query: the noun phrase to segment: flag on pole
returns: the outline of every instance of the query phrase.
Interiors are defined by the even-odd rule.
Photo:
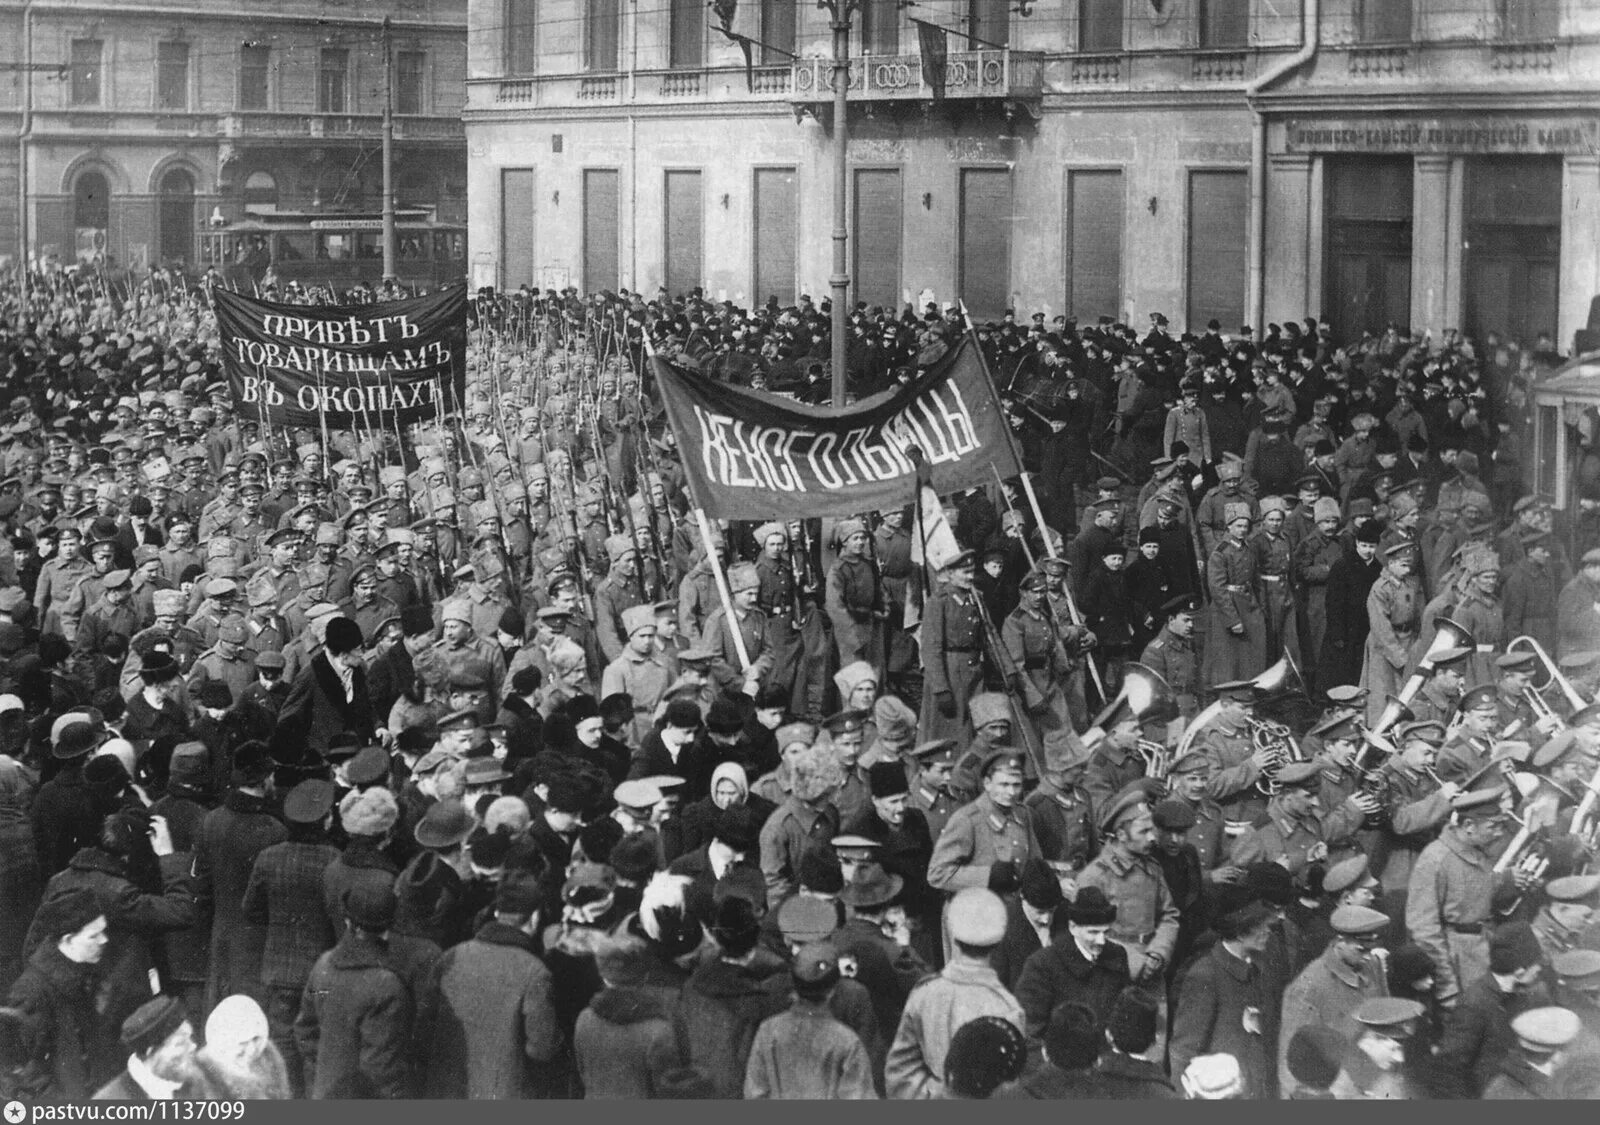
[[[912,18],[918,29],[920,60],[924,80],[932,90],[934,101],[944,100],[945,94],[948,50],[946,29],[923,20]]]

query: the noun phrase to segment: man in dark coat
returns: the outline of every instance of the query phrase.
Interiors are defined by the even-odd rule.
[[[335,617],[328,619],[323,650],[311,659],[306,669],[297,676],[280,713],[271,744],[273,757],[284,763],[300,763],[322,756],[335,738],[345,732],[354,732],[365,741],[375,737],[375,721],[369,696],[363,658],[363,639],[360,627],[347,617]]]
[[[1118,913],[1099,886],[1081,887],[1074,900],[1063,908],[1064,924],[1058,924],[1052,942],[1028,958],[1013,990],[1025,1013],[1029,1037],[1042,1036],[1054,1011],[1063,1003],[1071,1002],[1086,1005],[1098,1021],[1105,1022],[1117,998],[1131,981],[1127,950],[1108,936]]]
[[[265,929],[245,916],[243,904],[252,869],[261,851],[285,839],[288,831],[272,811],[268,795],[274,769],[263,742],[242,743],[235,753],[233,775],[236,787],[229,791],[222,806],[207,813],[195,842],[193,867],[197,905],[202,917],[210,916],[211,932],[207,1006],[214,1007],[221,999],[240,992],[261,999],[260,968]]]
[[[1463,989],[1455,1006],[1447,1012],[1439,1047],[1433,1062],[1434,1097],[1445,1098],[1474,1098],[1482,1093],[1516,1043],[1511,1022],[1522,1013],[1547,1003],[1548,991],[1540,979],[1544,955],[1529,924],[1518,921],[1499,926],[1490,940],[1489,971]]]
[[[265,928],[260,967],[260,982],[271,1035],[287,1064],[292,1088],[300,1091],[298,1055],[293,1042],[293,1026],[305,984],[317,959],[337,942],[336,919],[328,916],[323,895],[325,872],[341,855],[327,840],[326,831],[335,790],[332,782],[311,778],[298,784],[285,799],[283,813],[287,822],[288,838],[261,851],[253,864],[242,900],[244,918]]]
[[[1016,895],[1007,895],[1007,924],[1005,936],[990,956],[990,964],[1005,987],[1014,993],[1027,961],[1051,942],[1055,919],[1064,899],[1057,876],[1047,863],[1038,857],[1031,857],[1023,864]],[[996,884],[991,878],[991,889]]]
[[[83,778],[83,766],[99,738],[89,722],[77,722],[64,727],[52,748],[52,756],[59,764],[58,772],[37,791],[30,815],[40,870],[47,876],[62,870],[79,850],[96,842],[101,815]]]
[[[410,1096],[409,1047],[414,1011],[411,993],[399,972],[391,966],[386,935],[394,920],[397,906],[394,891],[358,886],[345,895],[344,905],[348,928],[336,947],[320,956],[308,980],[294,1032],[305,1071],[306,1087],[312,1098],[400,1098]]]
[[[147,1001],[122,1022],[120,1040],[127,1059],[126,1068],[94,1094],[94,1100],[141,1101],[180,1099],[199,1099],[215,1095],[196,1062],[197,1047],[193,1026],[181,1002],[169,996],[161,995]]]
[[[549,889],[524,876],[504,879],[497,890],[493,916],[472,939],[448,950],[436,965],[421,1038],[429,1046],[427,1095],[440,1098],[525,1099],[558,1096],[564,1091],[563,1036],[552,1000],[553,982],[537,936]]]
[[[1276,999],[1262,995],[1259,972],[1254,962],[1270,942],[1275,913],[1262,903],[1252,898],[1219,916],[1213,924],[1219,940],[1180,977],[1172,1014],[1169,1054],[1172,1074],[1182,1074],[1196,1056],[1219,1053],[1232,1055],[1238,1063],[1242,1078],[1242,1097],[1248,1101],[1266,1097],[1275,1074],[1275,1059],[1266,1041],[1266,1006]]]
[[[1376,554],[1380,528],[1376,521],[1370,521],[1355,531],[1355,542],[1330,569],[1325,593],[1326,625],[1322,651],[1317,666],[1317,684],[1320,691],[1336,685],[1359,683],[1370,620],[1367,615],[1367,597],[1382,568]]]
[[[105,992],[103,1016],[113,1028],[149,997],[156,942],[161,934],[191,926],[197,917],[189,874],[176,867],[160,868],[160,891],[145,890],[142,871],[156,871],[158,860],[174,851],[166,821],[120,811],[106,818],[96,845],[79,850],[66,869],[52,877],[45,887],[44,904],[82,889],[91,890],[108,922],[109,945],[100,963]],[[44,939],[37,922],[28,935],[25,948],[29,955]]]
[[[686,1061],[706,1073],[716,1098],[741,1097],[750,1050],[759,1024],[788,1007],[791,979],[784,962],[759,948],[760,924],[749,901],[732,895],[718,904],[710,929],[719,955],[700,964],[683,988],[677,1013],[679,1048]]]
[[[85,1100],[110,1073],[103,1070],[107,1056],[95,1000],[99,964],[108,945],[107,922],[93,893],[85,889],[64,895],[39,912],[36,924],[41,940],[8,994],[7,1004],[21,1012],[23,1042],[30,1056],[19,1075],[14,1092],[38,1100]]]
[[[322,896],[325,916],[338,928],[338,920],[344,917],[344,899],[357,885],[371,889],[392,889],[399,869],[384,850],[399,818],[399,807],[392,793],[380,787],[348,792],[339,804],[340,823],[349,841],[338,858],[328,865],[322,876]]]
[[[1159,1006],[1155,997],[1143,988],[1135,986],[1124,990],[1113,1006],[1106,1024],[1107,1048],[1103,1050],[1095,1068],[1095,1097],[1118,1100],[1174,1100],[1180,1097],[1161,1065],[1142,1057],[1153,1046],[1157,1034]]]

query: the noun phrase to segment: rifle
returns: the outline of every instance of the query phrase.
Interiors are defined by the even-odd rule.
[[[1020,680],[1028,684],[1025,672],[1018,667],[1003,643],[993,623],[981,594],[974,588],[971,593],[984,629],[985,644],[990,651],[991,659],[1005,686],[1005,693],[1013,711],[1013,724],[1020,735],[1038,776],[1042,778],[1046,775],[1041,748],[1036,743],[1033,729],[1027,721],[1025,704],[1019,705],[1013,685]]]

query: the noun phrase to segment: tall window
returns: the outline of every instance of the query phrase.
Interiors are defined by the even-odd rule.
[[[318,98],[318,111],[325,113],[348,113],[348,74],[349,50],[344,48],[322,48],[320,55]]]
[[[981,50],[990,44],[1007,45],[1009,41],[1010,7],[1008,0],[968,0],[968,25],[972,49]]]
[[[619,173],[614,169],[586,169],[583,174],[582,193],[582,242],[583,268],[582,287],[589,291],[616,288],[618,284],[619,242]]]
[[[101,104],[101,81],[103,42],[98,39],[74,39],[71,44],[71,103],[75,106],[92,106]]]
[[[536,0],[505,0],[504,13],[505,31],[504,35],[505,63],[506,73],[512,75],[524,75],[536,73],[537,56],[536,51]]]
[[[109,225],[109,187],[105,176],[99,172],[89,171],[79,176],[74,187],[74,224],[76,228],[105,230]]]
[[[189,98],[189,44],[179,41],[168,41],[157,43],[157,108],[163,110],[187,110]]]
[[[788,55],[780,52],[794,53],[796,38],[796,4],[790,0],[761,0],[761,21],[762,61],[771,64],[785,64],[790,61]]]
[[[1410,41],[1412,34],[1412,0],[1360,0],[1358,34],[1362,43],[1396,43]]]
[[[1244,47],[1248,42],[1249,12],[1249,0],[1202,0],[1199,11],[1200,46],[1212,48]]]
[[[1549,39],[1559,36],[1559,0],[1499,0],[1501,36],[1510,39]]]
[[[194,232],[194,178],[184,169],[173,169],[165,175],[160,183],[159,226],[159,246],[162,260],[172,262],[186,262],[192,259]]]
[[[896,0],[863,0],[861,11],[862,15],[861,43],[865,53],[875,55],[894,55],[899,53],[899,9]]]
[[[424,113],[425,52],[420,51],[398,51],[395,60],[395,98],[394,113],[415,115]]]
[[[703,0],[671,0],[670,13],[670,52],[669,65],[676,68],[694,68],[704,64],[705,16],[706,6]]]
[[[269,95],[270,47],[247,43],[240,49],[239,108],[243,110],[266,110],[270,108]]]
[[[619,0],[585,0],[586,7],[585,46],[585,56],[587,69],[597,71],[616,71],[619,67],[620,19]]]
[[[1079,50],[1083,52],[1117,52],[1123,49],[1123,0],[1081,0],[1079,16]]]
[[[250,173],[244,184],[244,204],[247,210],[270,212],[276,210],[278,199],[278,187],[275,177],[267,171],[259,170]]]

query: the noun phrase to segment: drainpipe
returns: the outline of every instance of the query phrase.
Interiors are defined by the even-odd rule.
[[[1246,310],[1252,324],[1260,334],[1265,319],[1264,298],[1267,168],[1267,123],[1257,99],[1266,88],[1310,61],[1317,52],[1320,31],[1319,0],[1302,0],[1303,22],[1301,46],[1295,54],[1279,62],[1248,84],[1244,95],[1252,113],[1252,137],[1249,206],[1249,259]]]
[[[30,282],[29,258],[28,171],[28,144],[31,137],[33,118],[33,54],[32,25],[33,13],[31,0],[25,0],[23,14],[24,65],[21,75],[24,86],[23,110],[18,140],[18,258],[21,289],[25,309]]]

